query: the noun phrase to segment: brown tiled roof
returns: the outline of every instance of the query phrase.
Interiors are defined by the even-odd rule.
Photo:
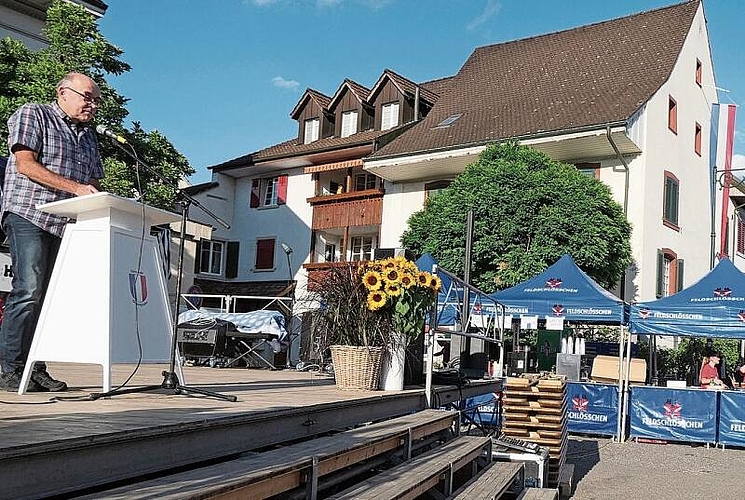
[[[416,88],[420,87],[420,97],[431,104],[435,103],[438,96],[430,89],[416,83],[389,69],[385,69],[380,77],[373,87],[369,94],[369,101],[374,99],[374,94],[378,89],[384,78],[390,78],[394,83],[403,93],[411,96],[415,96]]]
[[[286,280],[268,281],[257,281],[231,282],[221,281],[199,278],[195,278],[193,282],[201,288],[203,294],[222,294],[231,295],[285,297],[292,291],[291,287],[292,283]]]
[[[324,110],[328,110],[328,108],[331,98],[322,93],[311,88],[307,88],[303,95],[291,112],[290,115],[294,120],[301,111],[306,100],[307,99],[312,99]]]
[[[360,103],[367,104],[367,99],[370,91],[371,90],[350,79],[345,79],[339,87],[334,95],[330,100],[329,107],[333,107],[338,99],[341,95],[344,88],[349,88],[351,92],[355,95],[357,99]]]
[[[669,77],[700,3],[696,0],[560,32],[505,43],[477,48],[450,83],[452,91],[444,93],[424,120],[372,155],[376,158],[480,144],[508,138],[528,136],[545,132],[569,130],[627,120],[652,96]],[[449,127],[434,128],[444,120],[455,114],[463,115]]]
[[[338,137],[330,137],[318,140],[308,144],[299,143],[297,137],[249,154],[248,154],[208,168],[218,171],[248,166],[265,161],[327,151],[366,144],[370,144],[380,136],[388,135],[388,140],[410,127],[410,124],[405,124],[385,131],[373,130],[363,131],[344,138]],[[313,98],[325,111],[330,107],[333,99],[313,89],[308,88],[296,105],[291,114],[293,118],[301,109],[306,98]],[[338,96],[341,90],[347,86],[367,103],[370,90],[351,80],[346,78],[335,94],[334,99]],[[446,81],[453,77],[449,77],[421,84],[423,89],[427,85],[427,100],[432,99],[434,103],[438,97],[432,88],[444,89]],[[410,83],[411,89],[415,88],[416,84],[389,70],[385,70],[393,78],[398,78]]]
[[[421,87],[426,89],[438,96],[438,99],[446,91],[454,77],[446,77],[425,82],[420,83]]]
[[[308,144],[298,143],[297,137],[255,152],[228,161],[208,168],[216,171],[252,165],[264,161],[327,151],[365,144],[372,144],[373,140],[385,134],[391,133],[393,129],[384,131],[372,130],[360,132],[344,138],[332,137],[321,139]]]

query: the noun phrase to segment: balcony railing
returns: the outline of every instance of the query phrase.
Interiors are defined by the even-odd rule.
[[[382,203],[384,191],[377,189],[314,197],[307,200],[313,207],[312,229],[317,230],[361,226],[380,225],[382,220]]]
[[[348,266],[352,267],[353,271],[356,271],[357,267],[367,261],[339,261],[337,262],[332,262],[310,263],[303,264],[303,268],[306,269],[308,276],[307,289],[310,291],[314,291],[318,289],[318,284],[323,282],[327,273],[328,273],[335,268],[344,268]]]

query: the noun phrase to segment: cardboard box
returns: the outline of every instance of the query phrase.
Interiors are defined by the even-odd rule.
[[[594,358],[590,377],[592,381],[607,383],[618,383],[618,357],[612,356],[599,355]],[[643,359],[632,358],[630,365],[630,374],[629,379],[631,383],[644,383],[646,379],[646,361]],[[625,378],[626,370],[626,361],[624,360],[622,368],[622,377]]]

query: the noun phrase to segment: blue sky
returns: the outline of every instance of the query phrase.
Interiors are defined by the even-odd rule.
[[[123,60],[132,66],[130,73],[109,80],[129,100],[129,121],[139,121],[146,130],[158,129],[186,156],[196,171],[191,183],[210,181],[208,167],[288,139],[297,134],[297,123],[288,116],[307,86],[331,96],[346,77],[370,88],[386,67],[418,82],[454,75],[476,47],[575,27],[676,3],[672,0],[625,0],[621,2],[586,0],[326,0],[111,0],[105,17],[100,21],[100,30],[107,39],[124,50]],[[745,26],[745,4],[740,0],[704,0],[704,7],[708,22],[717,86],[730,92],[720,92],[720,103],[745,104],[745,58],[742,53],[742,30]],[[736,164],[745,167],[745,116],[740,108],[735,145]]]

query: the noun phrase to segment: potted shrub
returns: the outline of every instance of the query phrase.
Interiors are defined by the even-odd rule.
[[[413,262],[398,257],[357,264],[353,263],[331,268],[321,279],[313,283],[314,297],[319,306],[314,313],[315,334],[321,345],[330,347],[338,388],[373,389],[378,388],[378,376],[382,366],[384,373],[382,386],[386,390],[402,389],[405,349],[423,330],[427,315],[434,302],[441,284],[439,278],[418,270]]]
[[[419,271],[415,263],[401,257],[367,262],[359,271],[364,285],[368,292],[368,307],[379,314],[388,318],[389,333],[387,347],[382,365],[381,388],[385,390],[399,390],[403,388],[406,349],[423,331],[427,316],[434,304],[441,285],[439,278],[427,272]]]

